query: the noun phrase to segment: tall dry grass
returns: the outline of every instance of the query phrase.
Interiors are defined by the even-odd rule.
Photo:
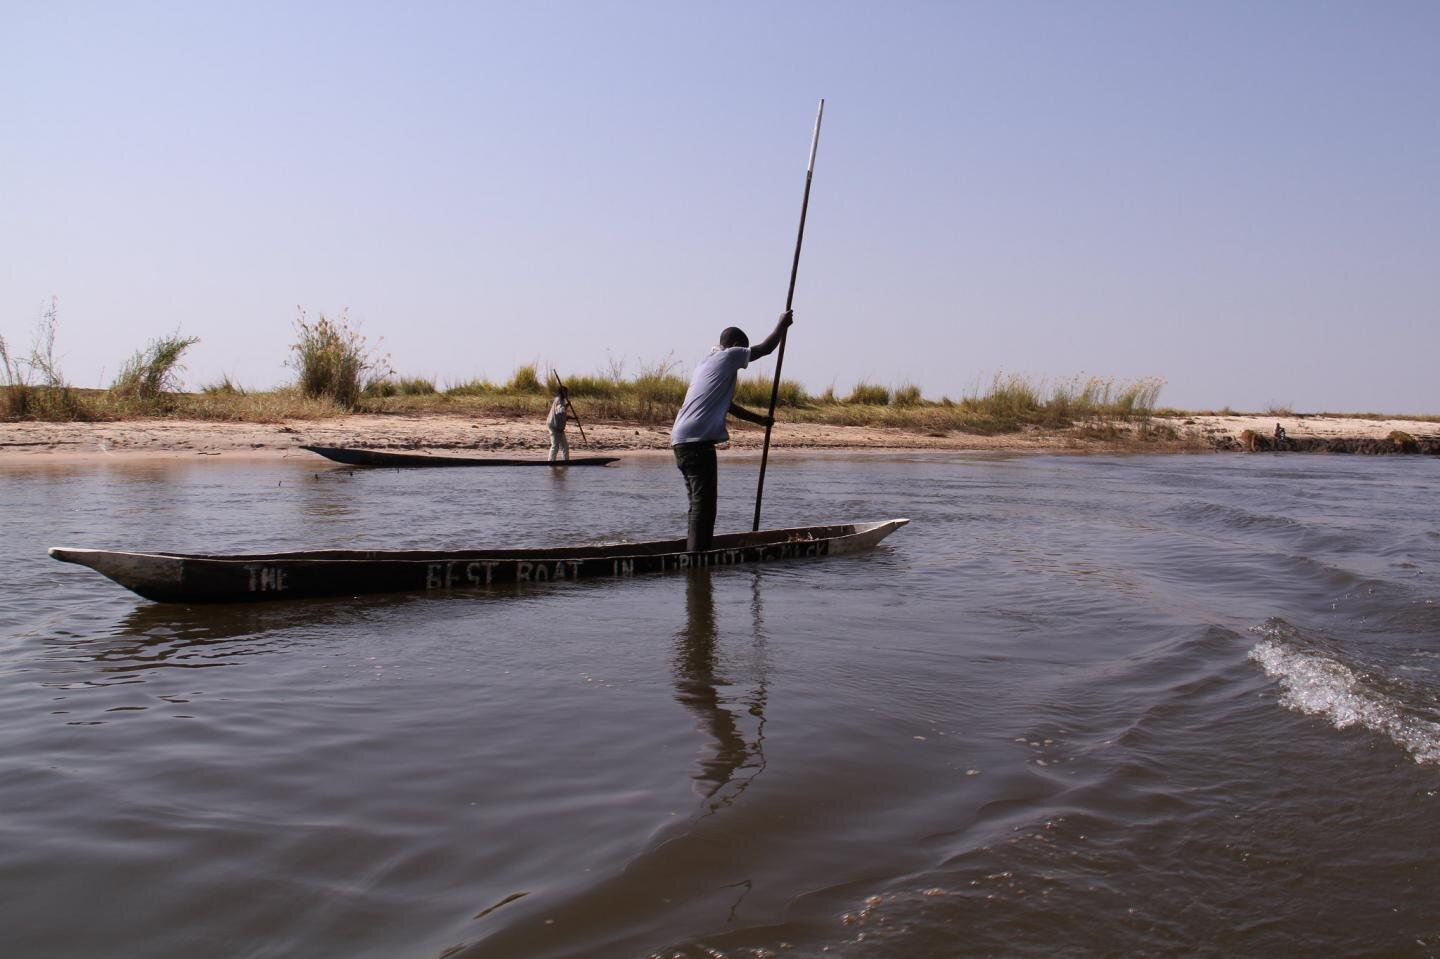
[[[1118,381],[1099,378],[1075,378],[1051,384],[1017,374],[999,374],[987,386],[960,399],[925,399],[919,386],[910,382],[894,387],[861,381],[841,400],[832,386],[818,396],[809,394],[798,381],[782,380],[777,411],[782,420],[863,426],[880,426],[929,433],[956,431],[1003,433],[1034,427],[1053,428],[1117,429],[1119,424],[1132,431],[1150,421],[1162,384],[1159,380]],[[604,373],[564,377],[582,418],[661,425],[672,422],[689,384],[669,359],[628,374],[614,364]],[[500,384],[481,378],[452,385],[436,396],[391,396],[366,400],[366,408],[381,411],[420,411],[439,408],[520,416],[542,414],[552,390],[535,388],[545,381],[534,366],[527,363]],[[757,411],[768,408],[772,380],[761,376],[742,377],[737,385],[736,402]]]
[[[281,423],[290,420],[308,420],[332,418],[347,412],[332,399],[305,396],[298,388],[292,386],[273,390],[244,390],[237,387],[234,392],[206,392],[174,396],[164,412],[169,418],[232,422]]]
[[[891,391],[890,403],[896,407],[907,408],[920,406],[924,402],[921,389],[917,384],[907,383]]]
[[[401,377],[388,376],[371,380],[364,386],[363,395],[368,398],[399,396],[426,396],[438,393],[433,379],[425,377]]]
[[[177,334],[154,341],[130,358],[110,391],[77,390],[66,385],[55,358],[56,311],[53,302],[41,319],[29,351],[19,355],[0,338],[0,414],[7,418],[108,419],[147,416],[268,422],[333,416],[348,411],[462,412],[508,416],[542,416],[554,386],[553,374],[534,363],[520,365],[501,383],[480,377],[437,388],[433,377],[399,376],[349,323],[345,312],[333,319],[322,314],[312,321],[301,310],[288,364],[298,372],[296,384],[279,390],[245,390],[227,375],[194,394],[178,393],[180,360],[197,341]],[[1051,383],[1017,374],[996,374],[986,387],[959,398],[927,399],[917,384],[886,385],[862,380],[840,399],[833,383],[820,395],[812,395],[796,380],[781,380],[777,408],[780,420],[894,428],[936,434],[957,431],[996,433],[1033,428],[1070,429],[1097,436],[1124,430],[1159,435],[1167,427],[1150,425],[1163,383],[1155,378],[1130,381],[1078,377]],[[565,381],[582,418],[659,426],[671,422],[688,389],[688,379],[672,356],[629,372],[613,359],[605,372],[568,376]],[[738,380],[736,402],[754,410],[768,409],[773,380],[753,373]]]
[[[218,381],[202,386],[201,393],[205,395],[216,396],[242,396],[250,392],[237,384],[228,373],[224,373]]]
[[[74,404],[82,415],[45,415],[42,409],[29,416],[7,418],[53,421],[120,421],[157,418],[161,419],[269,423],[279,423],[289,420],[310,420],[343,416],[347,411],[331,400],[306,397],[294,386],[271,390],[247,390],[232,392],[169,393],[163,404],[157,405],[119,396],[109,389],[71,388]],[[35,387],[43,395],[49,387]],[[0,403],[5,391],[0,387]]]
[[[297,387],[260,391],[242,389],[227,375],[196,393],[180,393],[178,375],[182,356],[198,339],[176,335],[159,338],[129,357],[110,389],[80,389],[67,384],[55,353],[58,311],[53,300],[38,323],[28,351],[21,353],[0,336],[0,418],[57,421],[92,420],[118,420],[159,416],[170,418],[262,422],[333,417],[345,410],[332,398],[307,396]]]
[[[18,353],[0,336],[0,376],[4,376],[0,395],[0,417],[13,420],[28,419],[59,421],[88,420],[92,417],[78,390],[67,383],[55,355],[55,340],[58,317],[58,302],[53,296],[37,323],[28,351],[24,354]]]

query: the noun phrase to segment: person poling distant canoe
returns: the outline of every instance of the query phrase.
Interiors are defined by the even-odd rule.
[[[551,442],[548,458],[550,462],[555,462],[558,456],[568,463],[570,457],[569,447],[565,432],[568,420],[573,418],[569,411],[568,389],[560,384],[549,408],[546,424],[550,434]]]
[[[738,372],[751,362],[771,354],[781,343],[785,332],[793,323],[792,311],[787,310],[780,318],[773,332],[758,345],[751,347],[747,336],[740,328],[730,327],[721,332],[719,343],[697,367],[672,428],[671,443],[677,465],[684,478],[689,499],[687,552],[708,550],[712,543],[717,510],[718,480],[716,444],[730,439],[724,418],[728,415],[762,426],[774,426],[772,417],[747,410],[734,403]]]

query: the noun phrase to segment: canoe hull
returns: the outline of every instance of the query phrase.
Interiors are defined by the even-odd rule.
[[[876,523],[730,534],[716,537],[716,549],[697,553],[685,553],[683,540],[530,550],[452,551],[329,551],[231,556],[134,553],[52,547],[49,554],[57,560],[88,566],[142,596],[158,602],[206,603],[267,601],[294,598],[404,592],[448,594],[521,584],[548,583],[565,584],[582,580],[629,579],[637,575],[840,555],[870,548],[909,520],[899,519]]]
[[[535,466],[563,467],[582,466],[603,466],[617,461],[619,457],[579,457],[564,461],[551,462],[545,459],[488,458],[445,456],[307,445],[300,448],[316,453],[333,461],[347,465],[399,468]]]

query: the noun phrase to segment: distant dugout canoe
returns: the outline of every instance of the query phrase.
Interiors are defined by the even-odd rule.
[[[89,567],[142,596],[157,602],[188,603],[249,602],[294,598],[404,592],[450,594],[524,583],[569,583],[584,579],[625,579],[644,574],[840,555],[869,549],[909,520],[902,518],[879,522],[724,534],[716,537],[713,550],[686,553],[684,539],[553,548],[458,551],[389,550],[334,550],[242,555],[215,555],[129,552],[55,547],[48,551],[52,558]]]
[[[559,468],[581,466],[603,466],[617,461],[620,457],[579,457],[564,460],[497,458],[443,456],[321,446],[307,445],[300,447],[339,463],[356,466],[407,468],[424,467],[479,467],[544,466]]]

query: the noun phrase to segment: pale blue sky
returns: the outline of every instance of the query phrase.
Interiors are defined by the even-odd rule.
[[[1054,379],[1079,374],[1165,378],[1162,404],[1440,413],[1434,370],[1440,338],[1440,10],[1437,2],[951,3],[166,3],[0,1],[0,334],[23,343],[49,296],[58,296],[64,369],[78,385],[99,385],[145,339],[177,329],[200,337],[185,379],[194,386],[226,374],[255,387],[282,383],[296,309],[350,313],[402,371],[454,382],[537,359],[571,373],[673,358],[691,367],[726,324],[763,334],[783,303],[816,98],[828,100],[786,371],[815,390],[865,379],[959,397],[1003,369]]]

